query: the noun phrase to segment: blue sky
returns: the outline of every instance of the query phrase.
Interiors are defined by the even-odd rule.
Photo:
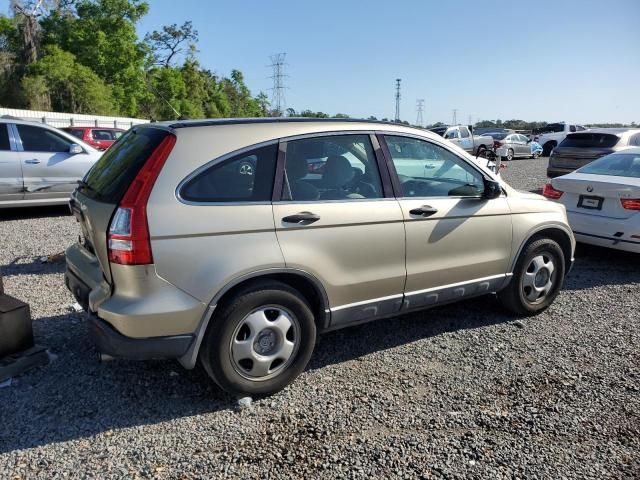
[[[452,109],[458,108],[458,121],[501,118],[506,119],[589,122],[640,122],[640,0],[546,0],[524,1],[490,0],[429,1],[425,0],[368,1],[330,0],[315,1],[257,0],[212,1],[198,0],[150,0],[150,14],[139,23],[139,35],[167,24],[192,20],[200,34],[199,59],[204,66],[226,76],[234,67],[242,71],[253,94],[271,88],[269,54],[287,52],[286,104],[298,110],[308,108],[333,114],[340,112],[356,116],[394,117],[394,78],[402,78],[401,118],[414,122],[416,118],[416,98],[426,99],[424,122],[451,121]]]

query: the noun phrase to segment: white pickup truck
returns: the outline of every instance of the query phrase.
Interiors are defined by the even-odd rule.
[[[568,124],[564,122],[558,122],[556,123],[551,123],[540,129],[538,131],[534,136],[533,140],[541,145],[543,149],[542,156],[549,156],[552,150],[564,140],[567,134],[587,130],[587,128],[581,125],[573,124]]]
[[[434,127],[429,130],[436,133],[462,148],[469,153],[475,156],[481,155],[483,150],[492,150],[494,141],[492,137],[487,135],[473,135],[471,127],[464,125],[459,125],[453,126]]]

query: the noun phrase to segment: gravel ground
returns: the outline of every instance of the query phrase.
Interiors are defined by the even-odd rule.
[[[323,337],[307,371],[287,390],[242,409],[210,383],[202,370],[186,372],[173,361],[99,363],[88,341],[82,315],[68,312],[73,299],[63,286],[63,265],[41,264],[33,258],[61,250],[78,236],[75,221],[62,209],[9,212],[0,225],[0,260],[8,292],[31,303],[37,339],[56,356],[50,365],[17,378],[11,387],[0,389],[0,478],[292,478],[640,478],[640,294],[637,256],[596,248],[579,247],[576,265],[554,306],[535,318],[519,319],[502,312],[490,296],[425,312],[330,333]],[[504,175],[516,187],[533,191],[543,185],[546,159],[512,161]]]

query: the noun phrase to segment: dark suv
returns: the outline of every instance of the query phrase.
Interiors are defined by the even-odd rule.
[[[547,176],[553,178],[570,173],[579,168],[599,158],[614,152],[627,148],[640,145],[640,129],[610,128],[601,128],[570,134],[552,151],[547,170]]]

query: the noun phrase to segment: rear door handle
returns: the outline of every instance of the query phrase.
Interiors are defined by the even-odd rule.
[[[413,215],[418,215],[424,217],[428,217],[435,214],[438,210],[428,205],[425,205],[418,208],[412,209],[411,209],[409,213]]]
[[[40,160],[36,159],[31,159],[29,160],[25,160],[25,163],[28,164],[39,164],[40,162]]]
[[[310,212],[300,212],[300,213],[283,217],[282,221],[286,223],[295,223],[299,224],[304,225],[310,224],[320,220],[320,216],[317,215]]]

